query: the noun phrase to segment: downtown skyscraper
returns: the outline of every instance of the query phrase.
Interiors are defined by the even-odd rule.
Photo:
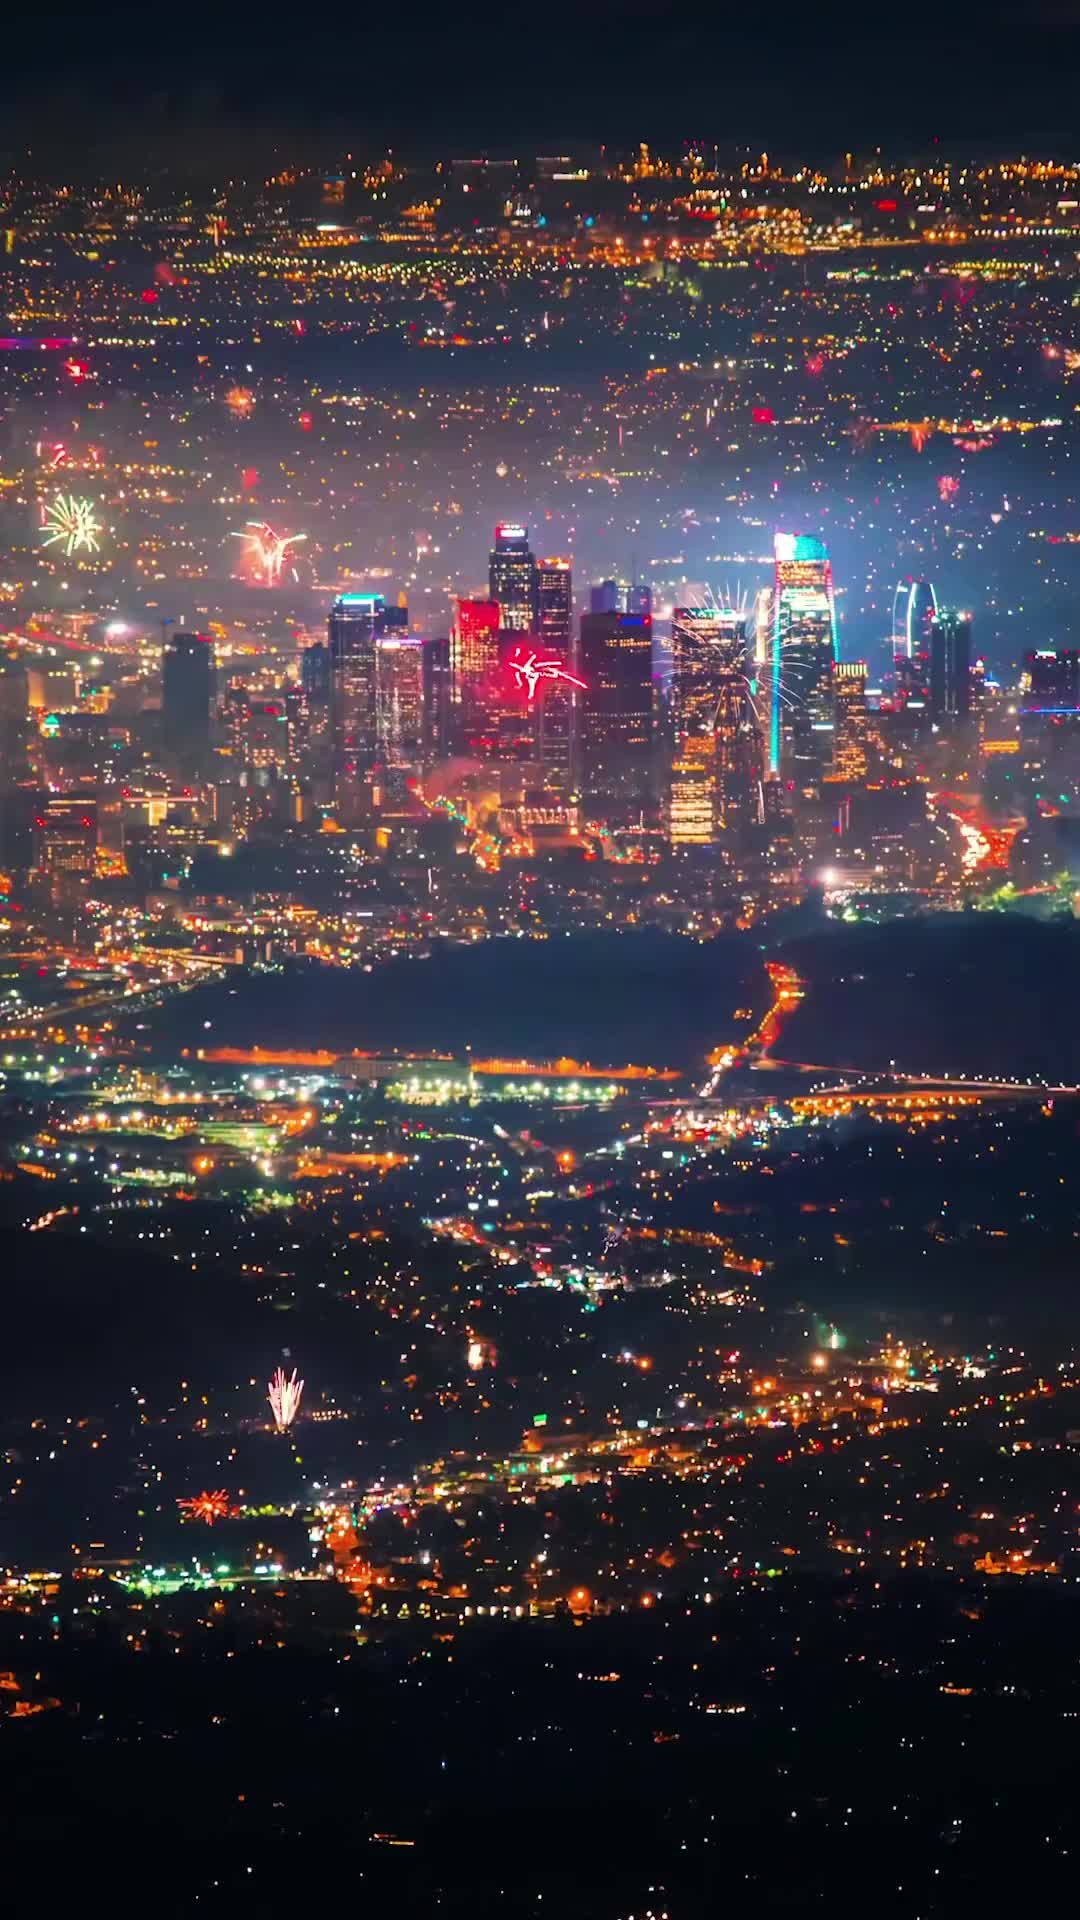
[[[378,594],[342,594],[335,603],[328,619],[331,729],[335,805],[342,825],[354,825],[367,818],[371,810],[370,776],[378,755],[377,645],[388,624],[384,597]]]
[[[572,652],[573,636],[573,588],[572,561],[567,557],[553,556],[540,559],[538,566],[538,605],[537,636],[545,652],[554,651],[567,660]]]
[[[522,525],[501,523],[495,527],[494,545],[489,558],[489,598],[500,606],[500,625],[506,631],[532,633],[536,632],[538,611],[538,579],[536,563],[528,539],[528,528]]]
[[[938,724],[967,720],[971,711],[971,638],[972,624],[970,615],[941,608],[930,626],[929,696],[931,717]]]
[[[733,855],[745,828],[761,818],[762,740],[751,689],[747,617],[740,610],[712,605],[673,610],[671,635],[671,761],[667,798],[667,827],[672,845],[723,845],[725,854]]]
[[[191,776],[206,770],[211,743],[211,714],[215,689],[213,638],[205,634],[177,632],[165,639],[162,656],[162,744],[167,759],[178,773]]]
[[[832,759],[832,676],[836,653],[836,622],[831,563],[826,545],[814,537],[778,532],[774,539],[773,629],[769,670],[769,766],[772,777],[779,777],[783,765],[798,784],[814,784]]]
[[[578,667],[585,685],[581,697],[581,784],[587,796],[625,818],[639,812],[649,803],[653,776],[653,670],[651,617],[611,611],[585,614],[581,621]]]

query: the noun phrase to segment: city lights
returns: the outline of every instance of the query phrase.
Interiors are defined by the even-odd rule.
[[[728,58],[687,62],[665,108],[660,14],[558,47],[543,15],[437,39],[435,103],[423,20],[277,29],[269,63],[164,15],[135,36],[50,37],[47,88],[30,72],[5,187],[0,715],[0,1164],[13,1387],[4,1398],[0,1683],[13,1882],[85,1908],[87,1881],[185,1912],[298,1903],[343,1858],[346,1896],[385,1912],[708,1920],[722,1875],[759,1913],[862,1905],[927,1916],[1074,1899],[1080,1353],[1075,1332],[1080,1054],[1068,988],[1080,923],[1080,163],[1046,129],[1068,124],[1068,24],[1054,23],[1061,80],[1023,128],[1016,113],[1037,19],[929,58],[911,23],[856,96],[852,55],[770,27],[744,139],[692,111]],[[585,101],[592,138],[509,137],[537,89]],[[911,125],[832,152],[828,127],[878,117],[895,94]],[[645,83],[657,135],[602,128]],[[964,127],[992,100],[1004,133],[965,154]]]

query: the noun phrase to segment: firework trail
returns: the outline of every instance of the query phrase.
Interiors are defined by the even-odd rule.
[[[268,1397],[275,1423],[279,1431],[286,1431],[292,1424],[298,1412],[304,1388],[304,1381],[298,1377],[295,1367],[290,1378],[285,1376],[283,1369],[279,1366],[269,1384]]]

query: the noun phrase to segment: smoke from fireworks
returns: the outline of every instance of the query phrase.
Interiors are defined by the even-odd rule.
[[[99,550],[99,535],[103,529],[94,514],[94,503],[87,499],[58,493],[53,501],[43,509],[41,529],[43,545],[47,547],[55,545],[61,546],[68,557],[80,551],[95,552]]]
[[[279,1365],[269,1385],[268,1398],[278,1431],[285,1431],[291,1426],[298,1412],[304,1388],[304,1381],[298,1377],[295,1367],[290,1378]]]

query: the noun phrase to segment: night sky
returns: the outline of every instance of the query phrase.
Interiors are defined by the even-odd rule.
[[[1071,149],[1075,144],[1075,102],[1080,63],[1080,0],[1035,0],[1034,6],[916,3],[905,7],[797,6],[785,0],[754,13],[744,7],[584,3],[521,8],[413,4],[398,19],[341,10],[212,9],[199,0],[193,6],[80,8],[62,0],[43,23],[28,8],[5,22],[3,70],[0,74],[1,151],[8,162],[63,166],[90,175],[138,156],[210,173],[257,164],[302,142],[315,154],[347,144],[360,153],[391,142],[411,152],[547,144],[554,138],[581,143],[681,140],[688,135],[729,146],[765,141],[780,158],[793,152],[819,158],[884,142],[893,153],[955,146]]]

